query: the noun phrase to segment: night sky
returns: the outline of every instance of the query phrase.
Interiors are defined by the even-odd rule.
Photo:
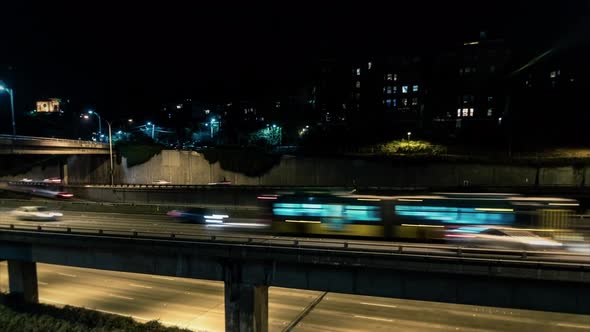
[[[0,51],[0,67],[14,66],[17,83],[17,102],[22,109],[36,99],[56,96],[73,100],[78,105],[99,105],[107,113],[135,111],[156,106],[166,100],[188,97],[211,101],[236,98],[250,98],[288,92],[307,83],[319,59],[392,54],[408,54],[428,52],[454,43],[477,38],[479,30],[487,30],[490,37],[503,37],[513,44],[536,51],[552,45],[575,29],[588,13],[588,1],[539,2],[535,1],[413,1],[411,5],[395,1],[364,3],[356,6],[343,5],[335,1],[318,4],[267,5],[237,4],[187,6],[158,1],[156,6],[143,2],[136,6],[103,2],[35,5],[24,3],[2,4],[0,24],[3,31]]]

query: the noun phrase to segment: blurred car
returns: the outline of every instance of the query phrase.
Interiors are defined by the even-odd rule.
[[[230,185],[233,183],[230,181],[219,181],[221,182],[216,182],[208,183],[208,185]]]
[[[513,228],[493,227],[461,227],[456,229],[450,230],[444,235],[448,242],[466,246],[492,248],[539,250],[550,250],[561,249],[563,244],[554,240],[541,237],[528,231]]]
[[[47,178],[42,181],[45,183],[61,183],[62,181],[62,179],[57,177],[50,177],[52,178]]]
[[[32,182],[34,181],[30,178],[24,178],[19,181],[23,182]]]
[[[153,181],[152,184],[171,184],[171,182],[170,181],[162,180],[156,180],[158,181]]]
[[[23,220],[29,220],[50,221],[57,220],[63,216],[63,214],[59,212],[50,210],[46,207],[40,206],[24,206],[16,209],[11,212],[12,215],[18,219]]]
[[[167,212],[167,215],[175,218],[185,222],[200,223],[200,224],[213,223],[217,224],[219,223],[223,223],[223,220],[228,218],[228,215],[214,214],[204,208],[190,208],[185,210],[174,210]]]

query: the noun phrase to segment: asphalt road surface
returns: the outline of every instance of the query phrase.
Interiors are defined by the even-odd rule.
[[[269,233],[266,225],[255,219],[237,218],[230,217],[223,225],[213,224],[207,225],[181,222],[165,215],[151,215],[116,213],[69,211],[63,211],[64,215],[59,221],[28,221],[18,220],[9,213],[10,208],[0,208],[0,226],[6,226],[12,224],[20,228],[28,228],[33,229],[39,226],[49,229],[65,231],[68,226],[73,229],[96,234],[99,229],[108,230],[107,234],[130,235],[136,231],[141,235],[159,234],[158,236],[166,237],[171,233],[177,234],[177,239],[201,239],[214,235],[220,237],[234,237],[236,241],[245,241],[249,237],[261,238],[260,243],[269,244],[288,245],[296,240],[303,246],[310,246],[331,248],[342,247],[342,240],[332,238],[328,239],[278,236]],[[561,252],[536,254],[534,257],[529,255],[529,259],[536,259],[542,261],[566,262],[590,264],[590,248],[587,253],[571,254],[565,254]],[[435,245],[404,243],[399,243],[404,246],[404,252],[416,254],[454,255],[455,246],[447,245]],[[363,250],[398,250],[394,246],[398,243],[384,241],[363,241],[355,240],[348,248]],[[520,259],[521,253],[517,251],[506,250],[501,254],[497,251],[491,258]],[[474,252],[465,252],[463,256],[484,257],[491,257],[486,250]]]
[[[285,331],[288,327],[295,331],[331,331],[335,332],[370,331],[495,331],[518,332],[533,331],[537,332],[554,331],[563,332],[590,331],[590,316],[553,313],[415,301],[279,288],[272,287],[269,293],[269,331]],[[224,331],[224,310],[223,283],[219,282],[86,269],[43,264],[38,264],[38,281],[41,302],[60,306],[66,304],[95,309],[105,312],[131,316],[140,321],[159,319],[163,324],[180,326],[196,331]],[[5,291],[7,286],[6,263],[0,263],[0,289]]]

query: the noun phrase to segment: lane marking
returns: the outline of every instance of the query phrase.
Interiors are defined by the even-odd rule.
[[[357,315],[352,316],[355,318],[360,318],[372,320],[379,321],[388,322],[392,322],[395,320],[391,319],[388,319],[376,317],[369,316]]]
[[[381,304],[376,303],[360,302],[360,304],[372,306],[384,307],[391,308],[395,308],[399,307],[397,305],[393,305]]]
[[[154,287],[148,286],[137,284],[131,283],[127,285],[134,287],[149,289],[151,289]]]
[[[109,292],[108,296],[116,298],[131,300],[134,300],[134,298],[125,296],[118,295],[110,293]]]
[[[159,276],[151,276],[151,278],[158,279],[166,280],[171,281],[175,281],[175,279],[174,278]]]
[[[558,323],[555,325],[562,327],[569,327],[583,329],[590,329],[590,325],[584,325],[572,323]]]
[[[70,274],[58,272],[58,275],[70,277],[74,278],[78,276],[76,275]]]

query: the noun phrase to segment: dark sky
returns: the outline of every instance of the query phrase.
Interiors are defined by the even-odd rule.
[[[303,85],[320,58],[422,52],[465,40],[477,38],[479,30],[488,30],[490,36],[504,37],[514,43],[539,48],[550,45],[569,31],[588,11],[588,1],[472,1],[413,1],[409,5],[398,1],[366,2],[357,1],[355,6],[327,0],[320,5],[294,2],[290,5],[264,5],[249,1],[238,4],[226,3],[218,5],[176,5],[170,1],[156,1],[157,5],[148,5],[146,0],[133,5],[120,3],[86,2],[35,5],[17,1],[13,4],[2,4],[0,27],[4,32],[0,41],[0,65],[15,65],[21,105],[42,97],[58,96],[71,98],[82,104],[97,104],[114,110],[147,107],[171,98],[188,97],[209,99],[217,97],[247,97],[269,94]]]

